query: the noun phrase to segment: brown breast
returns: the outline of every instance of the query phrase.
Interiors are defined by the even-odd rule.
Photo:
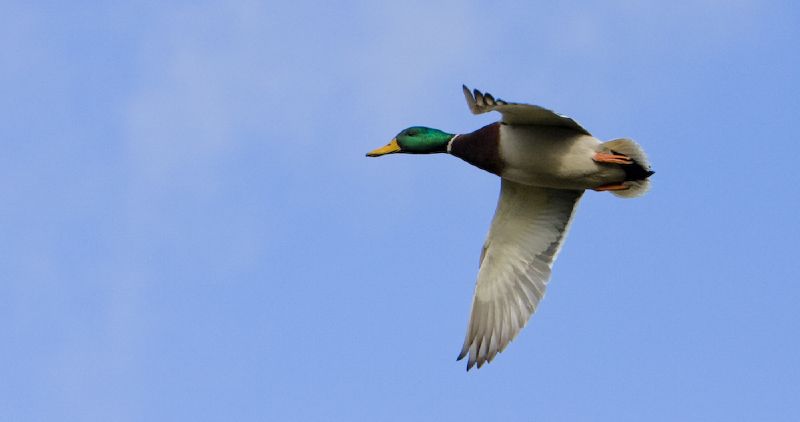
[[[501,174],[504,165],[500,157],[499,144],[500,123],[498,122],[483,127],[471,133],[458,135],[452,142],[450,150],[451,154],[477,167],[497,175]]]

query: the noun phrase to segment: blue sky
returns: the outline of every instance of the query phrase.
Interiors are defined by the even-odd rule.
[[[0,412],[6,420],[142,421],[146,420],[553,420],[564,421],[793,420],[800,411],[800,324],[797,243],[798,178],[793,127],[800,111],[800,8],[791,2],[705,0],[692,2],[342,2],[337,4],[253,2],[4,2],[0,4],[0,198],[0,359]],[[466,133],[498,118],[469,114],[460,91],[462,82],[510,101],[537,103],[572,116],[600,138],[633,137],[647,149],[656,172],[650,194],[632,201],[590,191],[582,202],[542,304],[524,331],[492,364],[468,374],[455,358],[463,340],[481,245],[495,206],[499,180],[448,156],[363,157],[406,126],[425,125]]]

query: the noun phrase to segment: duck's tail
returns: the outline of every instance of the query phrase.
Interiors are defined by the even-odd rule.
[[[641,196],[649,190],[650,184],[648,178],[655,173],[651,169],[648,159],[643,149],[634,140],[622,138],[606,142],[601,145],[607,151],[627,156],[634,161],[630,164],[622,164],[621,166],[627,176],[622,184],[628,188],[626,189],[610,191],[617,196],[627,198],[631,198]]]

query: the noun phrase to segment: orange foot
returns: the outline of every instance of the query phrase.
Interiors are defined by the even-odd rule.
[[[630,187],[623,184],[608,184],[606,185],[602,185],[592,189],[599,192],[604,191],[611,191],[626,190]]]
[[[598,152],[594,154],[593,159],[594,161],[603,163],[622,164],[632,164],[633,160],[627,156],[613,153],[608,153]]]

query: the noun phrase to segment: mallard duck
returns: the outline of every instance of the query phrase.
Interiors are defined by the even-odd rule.
[[[506,102],[463,85],[463,92],[470,110],[475,115],[497,110],[502,116],[501,120],[467,134],[453,134],[432,128],[417,126],[404,129],[387,145],[367,153],[370,158],[396,153],[422,154],[447,153],[502,178],[497,208],[480,255],[480,263],[467,332],[458,360],[468,355],[467,369],[489,362],[509,344],[526,324],[544,295],[554,261],[562,245],[579,200],[585,190],[608,191],[620,197],[637,197],[649,189],[649,177],[653,174],[644,151],[632,140],[623,138],[602,143],[573,119],[536,105]]]

